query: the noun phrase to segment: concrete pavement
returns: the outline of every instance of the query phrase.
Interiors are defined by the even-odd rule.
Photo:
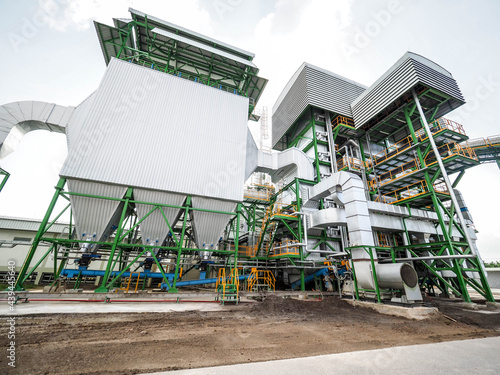
[[[278,374],[295,375],[310,374],[347,374],[356,375],[360,374],[407,375],[419,375],[423,374],[442,375],[460,374],[473,375],[500,374],[500,337],[457,341],[440,343],[397,347],[366,351],[361,351],[301,358],[215,367],[152,373],[147,375],[249,375]]]

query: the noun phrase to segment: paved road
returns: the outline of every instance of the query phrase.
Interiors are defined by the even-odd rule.
[[[248,375],[281,374],[291,375],[314,374],[370,374],[425,375],[478,374],[484,375],[491,374],[500,374],[500,337],[447,342],[443,343],[397,347],[366,351],[362,351],[310,357],[235,365],[155,373],[150,375]]]

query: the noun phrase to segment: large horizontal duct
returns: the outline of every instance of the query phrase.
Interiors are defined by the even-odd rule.
[[[281,152],[267,153],[259,151],[257,155],[257,164],[255,168],[255,172],[263,172],[271,175],[273,182],[275,182],[287,177],[291,176],[306,180],[314,180],[314,168],[311,162],[305,153],[296,148],[291,148]]]
[[[36,101],[20,101],[6,104],[0,106],[0,158],[4,157],[15,150],[24,135],[30,131],[39,130],[45,130],[53,132],[64,133],[75,108],[62,106],[51,103]]]

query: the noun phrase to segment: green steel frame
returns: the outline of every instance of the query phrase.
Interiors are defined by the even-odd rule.
[[[115,28],[95,22],[100,41],[104,44],[103,49],[104,56],[107,64],[113,57],[149,67],[162,72],[174,75],[213,87],[251,98],[249,105],[249,115],[250,119],[256,119],[252,114],[257,102],[261,95],[267,82],[258,76],[259,69],[248,65],[237,64],[229,58],[219,55],[215,58],[215,53],[208,57],[197,45],[189,45],[179,48],[179,42],[174,39],[162,38],[152,31],[156,26],[149,22],[147,14],[143,19],[132,13],[132,21],[120,28]],[[111,47],[113,54],[109,55],[107,46]],[[189,39],[184,41],[189,44]]]
[[[20,270],[16,283],[16,290],[23,290],[23,284],[49,254],[53,251],[56,256],[61,246],[64,250],[58,269],[56,265],[57,259],[55,255],[54,271],[54,279],[58,278],[66,264],[68,254],[76,250],[82,242],[100,246],[98,252],[102,257],[107,257],[105,273],[100,285],[95,292],[108,292],[119,279],[149,250],[155,249],[176,253],[176,261],[173,282],[171,286],[164,269],[154,252],[151,250],[151,256],[163,277],[163,281],[169,286],[169,292],[174,293],[178,292],[176,284],[179,278],[181,258],[185,255],[204,250],[187,247],[186,235],[192,229],[188,220],[191,212],[200,211],[227,215],[236,217],[239,225],[239,218],[241,214],[241,204],[237,208],[237,212],[228,212],[212,210],[199,209],[191,207],[191,196],[187,197],[184,206],[177,206],[133,200],[133,188],[129,187],[123,198],[113,198],[102,196],[75,193],[64,191],[66,180],[61,178],[55,188],[56,190],[25,260]],[[55,214],[54,209],[59,198],[69,200],[69,195],[75,195],[98,199],[119,201],[124,203],[119,221],[112,241],[105,242],[74,239],[72,233],[66,238],[53,238],[44,236],[47,231],[69,208],[70,203],[60,212]],[[173,246],[144,245],[140,243],[137,234],[140,223],[156,210],[161,212],[170,231]],[[163,207],[177,208],[183,210],[182,225],[173,227],[167,220],[163,211]],[[239,230],[238,224],[235,238],[236,251],[220,249],[210,250],[219,255],[231,259],[237,265],[237,257]],[[34,255],[37,251],[41,242],[50,244],[49,250],[44,253],[41,258],[34,266],[30,268]],[[143,217],[139,217],[134,214],[133,207],[136,203],[150,205],[152,209]],[[131,250],[137,250],[137,255],[131,261],[127,258]],[[118,265],[119,273],[111,279],[111,274]]]
[[[435,189],[434,184],[445,179],[436,161],[431,169],[426,163],[426,158],[431,157],[438,158],[431,147],[430,139],[435,137],[426,131],[427,138],[422,141],[416,136],[416,130],[424,127],[424,123],[417,109],[417,103],[411,98],[406,98],[403,104],[397,106],[395,111],[373,125],[368,129],[356,129],[347,124],[341,124],[332,129],[333,142],[337,144],[351,138],[355,138],[360,146],[361,158],[365,162],[372,158],[363,148],[363,144],[377,143],[383,147],[388,147],[388,140],[399,141],[393,137],[411,136],[413,143],[407,152],[416,155],[419,169],[428,188],[426,193],[418,197],[405,199],[397,204],[404,204],[411,211],[411,207],[435,211],[438,217],[437,225],[441,233],[437,242],[429,244],[411,244],[411,236],[406,227],[402,235],[407,240],[407,245],[389,248],[361,246],[369,254],[372,261],[376,253],[378,259],[389,250],[392,261],[410,256],[420,265],[425,268],[427,276],[420,279],[421,287],[429,277],[447,296],[450,291],[467,302],[471,302],[468,287],[473,289],[489,301],[494,300],[479,257],[472,250],[467,242],[455,241],[453,237],[457,230],[462,238],[467,238],[466,230],[455,217],[458,208],[453,205],[447,206],[444,202],[451,200],[449,195]],[[330,166],[330,163],[319,159],[318,144],[324,144],[333,152],[339,155],[337,150],[331,150],[327,143],[316,138],[316,127],[327,125],[314,119],[314,110],[324,110],[308,106],[283,138],[285,148],[296,147],[302,139],[310,142],[301,142],[303,151],[315,150],[311,158],[316,171],[316,183],[321,181],[320,165]],[[449,99],[447,95],[432,89],[420,87],[417,97],[424,101],[428,104],[425,121],[433,122],[439,107]],[[467,169],[480,163],[471,159],[464,163],[462,157],[452,157],[446,160],[445,169],[459,173],[452,184],[455,188]],[[445,145],[448,133],[450,141],[467,140],[467,136],[452,132],[442,131],[437,138]],[[391,124],[398,117],[403,118],[406,125],[406,135],[401,135],[404,126]],[[373,167],[354,172],[364,174],[365,181],[375,171]],[[381,302],[381,292],[374,274],[376,288],[370,292],[375,293],[377,301]],[[380,194],[377,188],[370,191],[370,196],[374,199]],[[431,261],[418,259],[424,255],[438,257]],[[443,271],[451,271],[454,277],[441,276]],[[326,232],[323,232],[320,241],[327,242]],[[401,161],[391,161],[394,167],[401,165]],[[385,130],[373,138],[373,131]],[[472,277],[470,273],[479,274],[479,281]],[[354,277],[357,298],[359,298],[356,278]],[[312,130],[312,137],[305,135]],[[333,119],[339,114],[331,114]],[[352,248],[345,248],[349,253]],[[320,202],[320,210],[324,203]],[[450,255],[448,259],[442,258]]]
[[[6,171],[1,168],[0,169],[0,179],[1,177],[0,186],[0,192],[1,192],[10,176],[10,174]]]
[[[489,301],[495,301],[487,280],[479,257],[475,256],[468,243],[453,240],[454,229],[460,233],[463,238],[467,238],[466,229],[455,219],[455,214],[460,208],[454,206],[452,202],[450,208],[443,203],[450,200],[450,196],[434,189],[434,183],[444,177],[440,168],[429,169],[424,161],[427,155],[433,154],[438,159],[430,145],[430,139],[435,137],[426,131],[427,139],[420,141],[416,134],[415,123],[420,124],[424,129],[424,121],[416,109],[418,104],[413,100],[407,100],[407,104],[380,123],[374,126],[375,129],[383,124],[387,124],[388,119],[403,113],[408,131],[414,145],[407,150],[408,154],[415,152],[428,189],[427,193],[414,198],[409,198],[397,203],[406,205],[411,213],[411,207],[427,210],[432,209],[438,216],[438,226],[441,230],[442,241],[428,244],[413,244],[409,241],[408,245],[391,248],[393,260],[397,258],[396,254],[409,254],[420,265],[426,269],[428,277],[419,279],[422,288],[427,279],[432,279],[434,284],[446,295],[451,291],[468,303],[471,299],[468,290],[469,286]],[[427,109],[426,120],[430,122],[434,121],[440,102],[433,107]],[[401,128],[397,128],[383,139],[377,140],[387,147],[387,141],[396,133],[401,133]],[[437,258],[431,261],[425,260],[417,260],[424,254],[428,256],[441,257],[450,256],[450,259]],[[424,90],[418,95],[419,99],[431,93],[436,100],[435,90]],[[458,175],[453,184],[454,188],[463,176],[466,168],[460,170]],[[457,163],[456,159],[450,158],[445,165],[445,169]],[[455,277],[442,277],[442,271],[452,271]],[[480,283],[470,276],[470,272],[479,274]],[[411,237],[405,226],[404,236],[410,241]],[[384,252],[388,250],[387,248],[373,248],[375,252],[379,251]],[[377,188],[370,192],[374,198],[378,193]],[[368,141],[366,132],[359,140]],[[372,173],[374,170],[366,170],[366,174]],[[464,135],[462,139],[468,139]],[[377,293],[377,299],[381,295]],[[397,166],[398,162],[393,165]]]

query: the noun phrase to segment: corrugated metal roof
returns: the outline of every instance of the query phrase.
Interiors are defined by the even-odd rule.
[[[448,71],[437,64],[419,55],[408,52],[372,85],[351,103],[356,129],[362,126],[388,106],[407,93],[419,83],[438,90],[450,96],[455,99],[456,103],[451,103],[447,111],[452,109],[464,102],[464,99],[456,82]],[[438,116],[443,114],[437,113]]]
[[[176,34],[172,32],[166,31],[159,28],[153,28],[152,32],[163,36],[192,46],[201,49],[210,53],[218,55],[226,58],[231,59],[241,64],[249,66],[256,68],[255,64],[248,60],[227,52],[221,50],[213,47],[190,39]]]
[[[41,224],[41,220],[24,218],[9,217],[5,216],[0,216],[0,229],[5,230],[13,230],[28,231],[37,232]],[[67,233],[69,227],[69,223],[56,222],[52,225],[46,233],[53,233],[62,234],[63,230]]]
[[[274,148],[291,126],[299,117],[302,112],[310,105],[325,109],[344,116],[352,117],[350,103],[364,91],[366,87],[358,83],[326,70],[304,62],[288,83],[273,107],[272,125],[272,143]]]
[[[106,64],[110,64],[111,58],[116,57],[120,54],[120,58],[127,57],[132,57],[133,54],[131,50],[125,48],[122,51],[120,46],[122,39],[126,37],[120,30],[114,27],[107,25],[94,21],[94,24],[101,48]],[[126,46],[131,48],[135,45],[131,36],[126,40]],[[116,40],[116,44],[106,43],[104,42],[110,40]]]
[[[153,16],[147,15],[147,20],[150,25],[156,25],[159,27],[168,31],[169,29],[176,32],[180,35],[187,37],[193,40],[196,40],[208,45],[216,45],[238,54],[244,57],[251,59],[256,56],[252,53],[239,48],[220,41],[206,36],[169,22],[163,20]],[[129,12],[134,15],[144,20],[147,14],[129,7]]]
[[[70,139],[72,147],[60,173],[62,177],[88,180],[155,190],[241,201],[243,196],[247,134],[248,98],[242,97],[127,62],[113,59],[109,65],[89,109],[90,113],[80,126],[82,130],[78,139]]]

